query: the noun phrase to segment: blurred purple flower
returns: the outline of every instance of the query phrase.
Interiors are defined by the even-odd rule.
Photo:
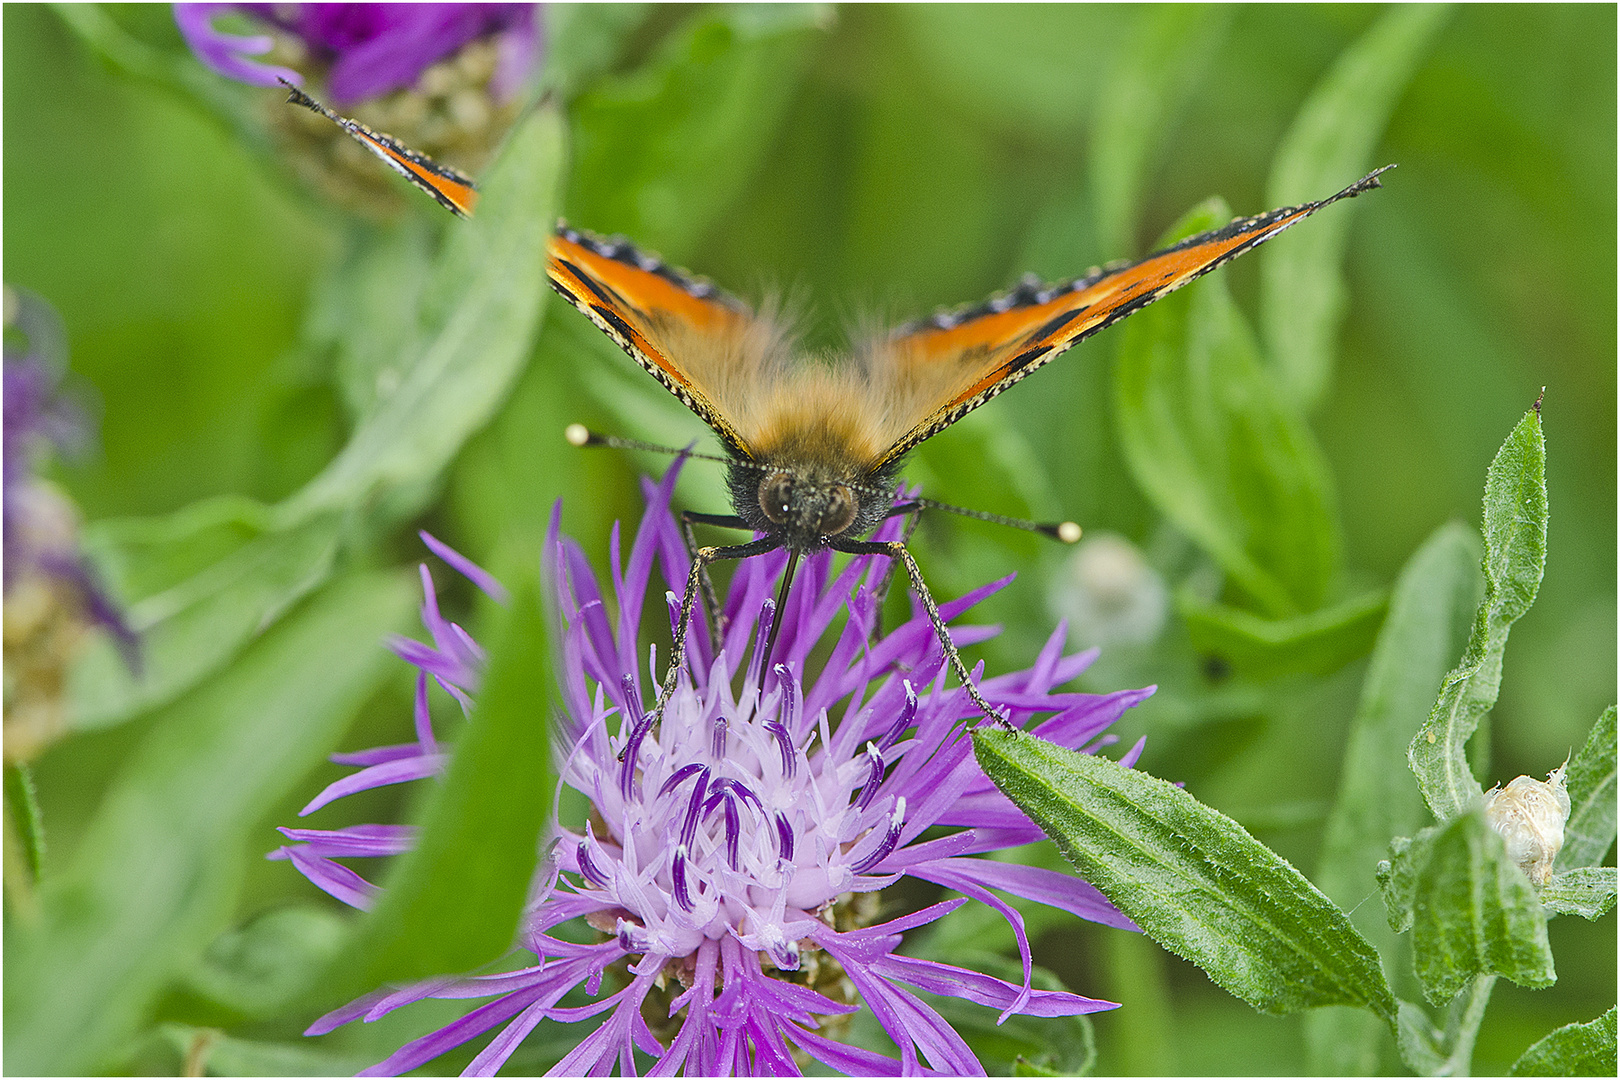
[[[679,466],[656,487],[646,482],[649,505],[624,566],[616,526],[611,547],[616,624],[581,548],[552,525],[544,561],[561,617],[563,715],[558,740],[561,780],[589,797],[595,810],[580,832],[558,826],[519,940],[537,963],[502,974],[433,980],[369,995],[318,1020],[312,1036],[427,998],[495,998],[442,1029],[407,1044],[367,1073],[401,1074],[498,1027],[502,1029],[468,1066],[469,1075],[492,1075],[543,1018],[568,1023],[611,1013],[551,1070],[562,1076],[634,1071],[636,1050],[656,1058],[653,1075],[799,1074],[794,1050],[849,1075],[938,1072],[983,1075],[983,1068],[961,1036],[907,987],[984,1004],[1008,1015],[1060,1016],[1112,1009],[1108,1002],[1030,987],[1031,957],[1021,916],[993,888],[1120,928],[1135,929],[1098,891],[1072,875],[972,856],[1040,840],[1043,834],[981,773],[960,725],[980,715],[961,688],[945,689],[946,663],[928,621],[920,612],[886,637],[872,640],[878,607],[870,591],[885,568],[879,558],[857,558],[832,580],[830,552],[811,557],[789,598],[770,672],[753,660],[733,693],[734,657],[758,656],[784,557],[767,555],[739,565],[724,601],[727,623],[718,652],[703,632],[692,635],[688,670],[655,731],[642,699],[637,644],[643,603],[655,564],[674,589],[683,589],[689,559],[668,504]],[[1024,964],[1023,985],[897,952],[905,931],[926,925],[968,901],[950,900],[880,925],[850,928],[841,896],[884,889],[908,874],[994,906],[1011,923]],[[393,649],[418,668],[415,742],[334,758],[364,768],[326,788],[302,814],[354,792],[436,774],[444,765],[427,710],[430,678],[467,707],[478,688],[484,653],[460,627],[441,618],[425,566],[423,618],[434,644],[397,639]],[[1101,695],[1053,692],[1092,663],[1096,651],[1064,656],[1061,625],[1029,670],[978,681],[986,697],[1020,722],[1053,713],[1031,731],[1063,745],[1094,750],[1115,740],[1105,729],[1152,688]],[[395,825],[282,830],[293,843],[276,850],[323,890],[355,907],[367,907],[378,890],[335,858],[398,854],[414,844],[412,831]],[[818,1020],[858,1011],[823,994],[824,981],[791,977],[814,951],[821,972],[841,970],[900,1050],[899,1061],[818,1034]],[[648,1027],[641,1008],[663,973],[680,982],[668,1016],[685,1013],[667,1046]],[[627,986],[582,1007],[558,1004],[576,986],[595,998],[609,967],[624,962]],[[553,938],[547,931],[579,917],[608,937],[588,946]],[[809,655],[844,611],[849,615],[819,675],[806,678]],[[435,552],[489,591],[489,576],[424,533]],[[1007,583],[1008,577],[940,608],[951,619]],[[961,645],[993,637],[993,627],[963,627],[955,635]]]
[[[297,37],[317,59],[329,64],[328,91],[335,105],[343,107],[413,85],[424,70],[479,38],[498,36],[498,61],[490,86],[498,100],[511,97],[534,68],[539,58],[541,26],[534,3],[288,3],[176,3],[175,22],[197,58],[225,76],[254,85],[275,86],[281,77],[301,86],[304,78],[298,71],[249,59],[270,52],[275,43],[270,35],[240,36],[215,30],[212,20],[226,10],[245,13]]]
[[[5,695],[5,758],[9,762],[30,760],[64,733],[67,723],[65,696],[66,674],[87,628],[98,625],[111,633],[131,670],[139,670],[138,640],[79,549],[78,514],[66,496],[36,474],[49,450],[78,451],[90,442],[91,424],[79,406],[60,389],[65,367],[66,337],[59,316],[44,300],[26,291],[7,287],[3,375],[3,556]]]
[[[46,451],[80,452],[92,441],[91,424],[80,405],[61,391],[67,347],[62,320],[49,304],[29,291],[7,287],[7,325],[28,342],[25,350],[18,351],[8,333],[3,353],[3,503],[3,573],[6,593],[21,578],[38,575],[56,579],[76,588],[92,622],[114,633],[132,666],[136,665],[136,638],[77,548],[77,517],[61,495],[35,478]]]

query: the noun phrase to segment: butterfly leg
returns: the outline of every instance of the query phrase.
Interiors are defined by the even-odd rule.
[[[992,707],[980,693],[951,638],[939,610],[928,589],[917,564],[903,541],[847,541],[833,545],[835,550],[856,555],[886,554],[903,565],[912,585],[920,599],[948,660],[961,683],[974,703],[978,706],[985,716],[1004,728],[1016,730],[1008,718]]]
[[[896,571],[896,560],[891,558],[883,575],[874,593],[878,637],[883,637],[882,620],[882,610]],[[904,545],[909,542],[920,524],[921,505],[914,502],[899,503],[891,509],[887,516],[892,517],[904,514],[911,515],[900,542]]]
[[[693,524],[705,524],[720,527],[746,530],[747,526],[740,517],[683,510],[680,517],[689,557],[694,557],[699,548],[693,528]],[[715,651],[719,651],[724,631],[723,614],[714,585],[705,565],[698,579],[709,620],[711,640]]]
[[[696,550],[686,586],[672,643],[672,650],[664,680],[652,715],[654,724],[660,721],[667,702],[674,690],[680,673],[687,665],[686,644],[700,586],[700,581],[710,563],[721,560],[735,560],[763,554],[776,549],[781,544],[772,537],[763,537],[748,543],[715,547],[701,547]]]

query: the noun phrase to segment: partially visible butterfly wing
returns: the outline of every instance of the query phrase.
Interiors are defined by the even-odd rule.
[[[547,266],[551,284],[677,398],[715,430],[730,451],[743,457],[752,457],[745,440],[660,341],[659,326],[675,319],[691,331],[719,335],[733,330],[751,318],[747,307],[706,281],[692,277],[643,252],[621,238],[606,239],[559,224],[548,245]]]
[[[1096,270],[1072,282],[1047,287],[1031,281],[971,309],[937,315],[897,330],[886,345],[896,363],[963,371],[949,397],[939,402],[885,452],[877,465],[888,464],[1039,368],[1080,341],[1244,253],[1325,206],[1379,186],[1378,176],[1392,166],[1385,166],[1326,199],[1234,221],[1222,228],[1194,236],[1132,264]]]
[[[478,193],[472,181],[462,174],[411,149],[389,136],[375,131],[358,122],[335,113],[283,78],[282,81],[289,91],[288,101],[305,107],[326,117],[346,131],[362,145],[411,182],[425,191],[443,206],[460,217],[469,217],[476,204]]]

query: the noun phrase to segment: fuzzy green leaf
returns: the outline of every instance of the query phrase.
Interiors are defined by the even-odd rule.
[[[1571,812],[1564,831],[1565,842],[1555,862],[1555,869],[1564,870],[1599,865],[1616,840],[1616,707],[1610,706],[1593,726],[1586,742],[1570,764],[1566,773],[1566,783],[1571,802]]]
[[[1528,1048],[1511,1067],[1510,1076],[1611,1076],[1615,1074],[1617,1061],[1617,1010],[1612,1006],[1608,1011],[1593,1021],[1566,1025],[1552,1032]]]
[[[1507,637],[1513,623],[1527,611],[1535,597],[1545,566],[1548,511],[1545,481],[1545,451],[1539,403],[1516,426],[1492,462],[1486,481],[1483,517],[1485,591],[1462,662],[1448,674],[1428,720],[1409,746],[1408,759],[1430,810],[1443,823],[1465,812],[1483,793],[1470,769],[1466,755],[1467,741],[1497,698]]]
[[[1051,837],[1080,873],[1161,945],[1201,966],[1217,984],[1262,1011],[1284,1013],[1331,1004],[1358,1004],[1390,1018],[1396,1006],[1375,952],[1325,896],[1283,859],[1252,838],[1241,826],[1171,784],[1099,757],[1066,750],[1031,736],[979,729],[973,733],[976,754],[987,775]]]
[[[28,1074],[79,1074],[97,1071],[127,1043],[159,994],[225,926],[248,858],[259,859],[274,836],[249,832],[333,748],[350,718],[392,664],[380,638],[406,622],[412,607],[412,582],[402,574],[371,574],[340,579],[255,643],[226,671],[159,715],[106,794],[66,873],[41,886],[42,925],[30,933],[8,928],[5,987],[7,1069]]]
[[[1542,889],[1539,895],[1542,904],[1548,915],[1571,914],[1590,920],[1597,919],[1614,908],[1616,902],[1617,878],[1615,866],[1593,867],[1589,866],[1556,873]]]
[[[1124,327],[1115,374],[1115,399],[1122,444],[1132,475],[1160,512],[1205,549],[1252,604],[1270,618],[1292,617],[1319,607],[1339,569],[1340,538],[1327,469],[1311,432],[1262,366],[1252,333],[1227,292],[1223,274],[1217,272],[1137,313]],[[1231,214],[1213,199],[1183,218],[1166,236],[1171,240],[1225,223]]]
[[[1267,191],[1269,206],[1295,205],[1320,198],[1370,169],[1374,151],[1397,101],[1414,75],[1434,35],[1449,16],[1449,9],[1438,4],[1393,7],[1338,59],[1301,108],[1274,159]],[[1271,365],[1287,395],[1304,410],[1318,406],[1330,383],[1337,334],[1348,304],[1342,266],[1351,214],[1338,212],[1269,246],[1261,255],[1261,327]]]

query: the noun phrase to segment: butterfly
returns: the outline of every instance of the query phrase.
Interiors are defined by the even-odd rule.
[[[655,716],[676,685],[700,589],[714,630],[719,612],[706,574],[710,564],[786,549],[789,553],[764,651],[768,659],[801,556],[828,549],[853,555],[882,555],[903,566],[962,685],[987,718],[1002,719],[977,691],[905,542],[866,539],[888,516],[941,505],[927,500],[895,501],[900,469],[909,452],[1091,336],[1246,252],[1331,204],[1378,187],[1386,165],[1324,199],[1240,219],[1131,262],[1116,263],[1054,285],[1028,280],[979,304],[940,313],[858,342],[836,365],[804,360],[796,351],[791,326],[771,304],[756,308],[619,237],[605,238],[560,222],[547,247],[550,285],[713,430],[724,448],[733,514],[683,513],[693,560],[676,627],[672,653]],[[392,140],[332,116],[395,168],[459,214],[470,213],[477,193],[458,173],[453,180]],[[690,527],[696,523],[753,531],[755,539],[738,544],[697,547]],[[575,424],[568,435],[577,444],[646,445],[596,436]],[[1035,527],[1066,540],[1078,539],[1078,526],[1067,524]]]

